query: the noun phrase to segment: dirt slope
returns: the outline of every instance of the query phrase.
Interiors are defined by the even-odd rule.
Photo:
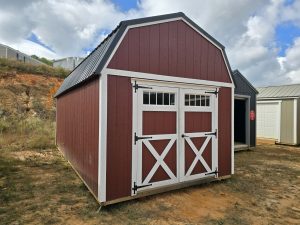
[[[46,118],[50,117],[54,118],[55,112],[55,103],[53,97],[54,93],[63,81],[64,80],[60,78],[40,75],[12,73],[10,74],[0,75],[0,116],[11,116],[20,115],[29,116],[38,116],[42,118]]]

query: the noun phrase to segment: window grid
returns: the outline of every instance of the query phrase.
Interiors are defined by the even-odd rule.
[[[194,106],[209,107],[210,105],[210,96],[204,95],[187,94],[185,94],[185,106]]]
[[[160,92],[146,91],[144,92],[143,93],[143,104],[146,105],[175,105],[175,93]]]

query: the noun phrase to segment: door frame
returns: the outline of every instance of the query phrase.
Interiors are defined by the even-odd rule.
[[[177,88],[178,90],[176,99],[178,104],[177,117],[176,121],[177,125],[176,124],[178,138],[177,139],[177,167],[176,174],[177,172],[178,183],[188,181],[188,180],[181,180],[181,176],[180,172],[182,168],[181,169],[180,161],[182,157],[182,151],[179,151],[182,147],[181,133],[182,129],[179,119],[181,115],[182,108],[182,104],[180,100],[181,93],[179,89],[191,89],[205,91],[218,91],[219,87],[214,86],[200,85],[181,83],[175,82],[171,82],[152,80],[137,78],[131,78],[131,84],[134,85],[136,84],[148,86],[152,86],[164,88]],[[132,114],[132,175],[131,179],[132,187],[137,180],[138,174],[138,156],[137,152],[138,148],[138,144],[135,145],[135,132],[140,129],[138,125],[139,115],[138,103],[139,97],[133,89],[132,96],[132,101],[133,99],[132,106],[133,107]],[[215,102],[215,114],[216,112],[215,120],[218,126],[218,96]],[[145,190],[145,191],[150,190],[145,188],[139,192],[135,192],[132,188],[131,191],[131,196],[133,196]],[[163,188],[164,187],[175,184],[173,183],[164,182]],[[218,155],[218,143],[216,140],[216,150],[215,150]],[[162,186],[155,186],[150,189],[162,188]],[[189,180],[197,180],[196,178]],[[210,176],[204,176],[207,177],[212,177]],[[218,166],[218,159],[217,164]],[[212,147],[213,150],[213,144]]]
[[[245,123],[246,121],[245,127],[246,131],[245,133],[245,137],[246,143],[244,144],[248,145],[249,148],[250,146],[250,136],[251,132],[250,123],[250,108],[251,96],[246,95],[242,95],[236,94],[234,96],[234,100],[241,100],[245,101],[245,107],[246,105],[245,112]]]

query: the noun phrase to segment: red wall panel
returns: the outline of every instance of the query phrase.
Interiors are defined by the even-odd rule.
[[[98,161],[99,119],[99,79],[96,79],[88,83],[57,98],[57,144],[66,157],[77,171],[95,195],[97,197],[98,189]]]
[[[232,108],[231,95],[231,89],[229,88],[220,88],[219,94],[218,97],[218,121],[219,125],[218,130],[218,155],[219,167],[218,165],[219,172],[219,176],[231,175],[231,158],[232,154],[231,149],[231,140],[232,135],[231,126],[231,112]]]
[[[131,28],[125,36],[108,66],[109,68],[149,73],[198,79],[225,82],[231,82],[221,51],[205,38],[189,26],[184,21],[174,21],[143,27]]]
[[[132,152],[132,86],[129,78],[108,75],[108,82],[107,119],[107,172],[106,195],[107,201],[131,195],[131,186],[132,188],[131,180]]]

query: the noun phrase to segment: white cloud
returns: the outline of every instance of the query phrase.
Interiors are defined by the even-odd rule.
[[[108,0],[37,0],[33,1],[13,0],[8,1],[0,0],[0,40],[28,54],[34,54],[50,58],[86,55],[85,49],[96,47],[107,34],[107,30],[113,29],[121,20],[182,11],[193,20],[223,44],[226,48],[232,68],[238,68],[251,81],[256,85],[260,85],[299,82],[299,71],[300,65],[297,60],[300,45],[298,40],[288,49],[285,56],[279,58],[278,53],[279,49],[275,41],[275,29],[281,22],[290,22],[300,26],[300,1],[295,1],[291,4],[285,5],[283,0],[245,0],[241,1],[231,0],[190,0],[186,1],[178,0],[139,0],[137,9],[133,9],[125,12]],[[54,53],[39,45],[25,39],[33,32],[41,42],[53,49]]]

